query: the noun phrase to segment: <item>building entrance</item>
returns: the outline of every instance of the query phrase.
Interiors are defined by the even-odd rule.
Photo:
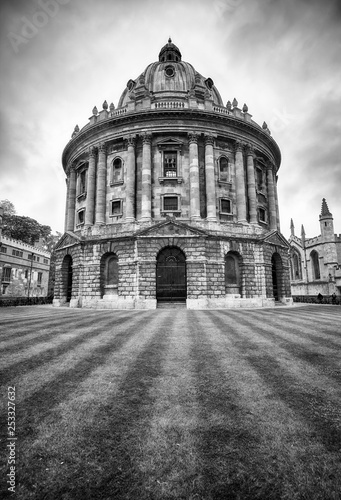
[[[156,285],[157,301],[185,301],[187,296],[186,281],[186,258],[183,252],[178,247],[167,247],[160,251],[157,260],[156,277]]]

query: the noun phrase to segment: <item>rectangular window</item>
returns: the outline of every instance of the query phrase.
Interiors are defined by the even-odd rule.
[[[48,264],[48,259],[44,258],[43,261],[44,264]]]
[[[165,151],[164,154],[164,177],[172,178],[177,177],[177,152],[175,151]]]
[[[12,255],[15,256],[21,257],[23,256],[23,252],[15,249],[12,249]]]
[[[263,191],[263,171],[261,169],[257,168],[256,169],[256,178],[257,190],[259,191]]]
[[[122,200],[118,199],[116,199],[111,201],[111,216],[121,216],[122,214]]]
[[[28,270],[25,270],[25,279],[28,279]]]
[[[175,212],[173,211],[178,211],[178,197],[176,196],[164,196],[163,201],[163,210],[166,211]]]
[[[77,214],[78,219],[77,222],[78,225],[84,224],[85,220],[85,209],[82,209],[78,211]]]
[[[43,274],[42,272],[38,272],[37,283],[39,285],[41,285],[42,281],[42,274]]]
[[[86,173],[87,173],[86,169],[83,170],[78,172],[78,178],[77,195],[79,196],[84,195],[86,192]]]
[[[227,199],[220,199],[220,213],[223,214],[232,214],[232,207],[231,200]]]
[[[10,267],[5,267],[3,270],[3,277],[2,281],[5,282],[10,282],[11,278],[11,274],[12,270]]]
[[[0,249],[1,253],[7,253],[7,247],[3,246],[1,246]]]
[[[266,210],[262,208],[259,208],[259,221],[265,223],[266,223]]]
[[[34,254],[28,254],[28,259],[31,260],[33,259],[33,261],[36,261],[37,258],[36,257]]]

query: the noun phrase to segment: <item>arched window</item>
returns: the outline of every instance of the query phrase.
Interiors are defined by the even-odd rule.
[[[219,180],[223,182],[228,182],[230,181],[229,170],[229,164],[228,160],[225,156],[221,156],[219,160]]]
[[[123,182],[123,163],[121,158],[118,157],[114,159],[112,166],[112,184],[118,184]]]
[[[225,289],[227,294],[240,294],[240,258],[236,253],[230,252],[225,256]]]
[[[320,279],[320,272],[319,261],[319,257],[318,253],[314,250],[313,250],[310,255],[312,271],[312,275],[314,280]]]
[[[291,256],[291,274],[292,280],[298,280],[302,279],[301,260],[301,258],[299,254],[294,250],[293,249]]]
[[[100,266],[101,280],[101,296],[106,295],[110,295],[117,294],[118,288],[119,279],[119,275],[118,258],[116,254],[112,253],[107,253],[102,256]]]

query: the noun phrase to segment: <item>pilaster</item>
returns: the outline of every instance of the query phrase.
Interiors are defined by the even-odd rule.
[[[86,205],[85,218],[85,227],[89,227],[94,224],[95,206],[95,201],[96,179],[96,150],[94,147],[90,147],[89,152],[89,165],[88,170],[87,193]]]
[[[235,144],[235,158],[236,180],[236,191],[237,213],[237,222],[246,222],[246,205],[245,182],[244,168],[243,147],[243,143],[237,141]]]
[[[195,133],[189,133],[189,150],[190,172],[190,210],[191,220],[200,219],[200,206],[199,183],[199,175],[198,152],[198,135]]]
[[[76,193],[76,171],[74,165],[69,165],[67,169],[68,181],[68,185],[67,218],[67,225],[66,229],[69,231],[74,231],[75,215]]]
[[[151,219],[151,144],[152,136],[148,134],[145,134],[142,139],[143,144],[142,159],[142,207],[141,220],[147,221]]]
[[[127,148],[128,152],[127,165],[127,170],[126,193],[126,221],[131,222],[135,220],[135,161],[135,137],[130,135],[127,139]]]
[[[269,230],[277,230],[277,216],[276,209],[275,190],[274,185],[273,170],[274,166],[273,166],[272,162],[268,161],[267,164],[267,173],[268,195],[269,217]]]
[[[251,145],[247,145],[246,149],[247,159],[247,183],[248,195],[249,207],[250,223],[258,223],[257,214],[257,204],[256,185],[255,181],[254,160],[254,151]]]
[[[107,159],[107,149],[105,143],[100,143],[98,147],[98,161],[97,178],[96,201],[96,224],[101,225],[105,225],[106,205],[106,189]]]
[[[214,138],[211,136],[205,136],[205,166],[206,188],[207,217],[207,220],[216,221],[216,190],[215,183],[214,160],[214,149],[213,151]]]

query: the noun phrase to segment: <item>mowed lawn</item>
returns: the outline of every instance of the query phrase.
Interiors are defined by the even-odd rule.
[[[7,386],[16,386],[17,464],[17,492],[14,499],[130,499],[134,500],[181,499],[195,500],[228,499],[341,499],[341,307],[312,305],[273,309],[190,311],[183,309],[161,309],[154,311],[97,311],[49,307],[23,307],[0,310],[2,407],[2,495],[6,495],[6,437]]]

